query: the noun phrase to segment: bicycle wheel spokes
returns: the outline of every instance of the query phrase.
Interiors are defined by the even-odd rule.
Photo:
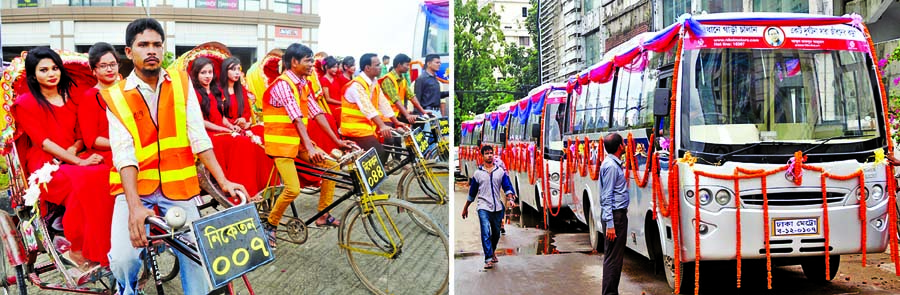
[[[449,246],[446,235],[439,225],[428,215],[409,202],[393,199],[374,201],[375,210],[369,214],[362,213],[359,207],[353,207],[345,216],[340,243],[344,248],[352,269],[363,284],[375,294],[446,294],[449,281]],[[426,223],[429,228],[438,229],[439,234],[433,235],[416,224],[416,220]]]

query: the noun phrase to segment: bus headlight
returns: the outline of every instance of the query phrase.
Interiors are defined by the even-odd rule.
[[[558,182],[560,178],[560,174],[558,173],[552,173],[550,177],[550,180],[554,182]]]
[[[872,188],[870,192],[871,194],[872,199],[877,202],[878,201],[880,201],[883,196],[883,190],[881,186],[882,185],[877,184],[872,187]]]
[[[701,205],[705,206],[711,203],[712,201],[712,196],[711,192],[707,189],[701,189],[698,194],[698,198]]]
[[[717,192],[715,196],[715,199],[718,204],[723,206],[727,204],[731,201],[731,194],[726,190],[722,189]]]
[[[857,199],[859,202],[862,193],[865,191],[866,200],[868,200],[870,196],[869,191],[869,189],[864,187],[861,187],[857,189],[856,194]]]

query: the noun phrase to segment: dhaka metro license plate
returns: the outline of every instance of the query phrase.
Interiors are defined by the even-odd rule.
[[[818,218],[792,218],[788,219],[773,219],[773,236],[783,236],[806,235],[814,235],[818,234],[819,228]]]

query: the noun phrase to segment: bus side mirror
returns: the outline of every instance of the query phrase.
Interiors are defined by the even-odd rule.
[[[500,142],[504,142],[504,144],[507,138],[507,132],[503,131],[505,132],[501,132],[499,136],[500,136],[499,140]]]
[[[655,116],[668,116],[670,109],[670,102],[671,90],[667,88],[657,88],[654,93],[654,103],[653,108]]]
[[[535,123],[532,127],[532,138],[540,138],[541,136],[541,127],[539,123]]]

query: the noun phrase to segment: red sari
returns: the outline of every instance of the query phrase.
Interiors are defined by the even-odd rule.
[[[334,77],[334,81],[329,81],[327,77],[323,76],[321,77],[320,82],[323,88],[327,88],[330,98],[336,100],[340,101],[343,96],[343,87],[348,81],[345,82],[346,78],[339,72],[340,75]],[[337,104],[329,103],[328,105],[334,118],[340,118],[341,110],[341,104]],[[339,126],[340,120],[335,120],[337,125]]]
[[[71,250],[80,251],[85,258],[105,265],[109,264],[107,256],[110,246],[110,226],[112,219],[114,200],[111,196],[108,182],[110,169],[108,165],[80,166],[62,163],[52,175],[52,179],[42,191],[40,200],[67,208],[62,220],[65,236],[72,243]],[[77,117],[78,108],[72,98],[67,100],[63,106],[55,106],[51,105],[49,109],[42,107],[30,93],[25,93],[19,96],[10,112],[16,117],[18,130],[24,131],[16,140],[23,158],[21,159],[28,175],[54,159],[53,155],[43,150],[42,143],[47,139],[66,149],[82,138]],[[79,157],[86,158],[93,153],[81,153]],[[42,204],[43,213],[47,213],[46,207]]]
[[[253,195],[265,188],[273,171],[274,161],[266,155],[264,149],[259,145],[253,142],[251,138],[243,134],[234,137],[229,133],[214,132],[207,130],[212,141],[217,160],[225,175],[229,180],[244,186],[249,193]],[[205,120],[219,126],[223,125],[224,118],[219,110],[218,99],[210,98],[209,115],[204,116]],[[248,101],[245,105],[245,112],[249,121],[250,106]],[[232,108],[236,114],[237,105],[235,102]],[[197,96],[200,99],[199,92]],[[258,137],[262,140],[262,136]]]

